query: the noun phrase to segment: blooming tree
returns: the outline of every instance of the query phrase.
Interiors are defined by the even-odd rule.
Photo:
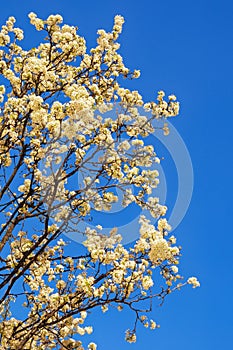
[[[158,184],[158,171],[150,169],[153,163],[160,163],[152,145],[144,145],[144,139],[154,131],[152,120],[157,119],[164,120],[163,131],[168,134],[166,119],[178,115],[179,105],[174,94],[165,98],[164,92],[160,91],[155,102],[144,103],[139,93],[122,87],[123,78],[139,78],[140,72],[127,69],[118,51],[120,46],[117,42],[124,20],[120,15],[115,17],[112,32],[99,30],[96,47],[87,52],[85,39],[77,34],[77,27],[62,24],[62,16],[52,14],[45,20],[40,19],[32,12],[28,16],[36,30],[45,33],[45,41],[27,51],[18,44],[23,38],[23,31],[15,26],[15,18],[10,17],[0,31],[0,72],[1,76],[0,97],[0,210],[1,214],[0,241],[0,321],[1,349],[84,349],[81,336],[92,333],[92,326],[86,324],[89,312],[98,307],[104,312],[115,305],[119,311],[128,307],[135,316],[132,327],[126,331],[126,341],[136,342],[136,329],[138,322],[153,329],[159,326],[147,316],[152,307],[152,300],[158,298],[162,302],[167,295],[187,284],[200,285],[194,276],[183,282],[178,270],[180,251],[174,236],[169,235],[170,226],[164,217],[167,208],[159,204],[159,200],[151,195],[152,191]],[[144,216],[140,217],[140,238],[127,250],[121,243],[121,234],[114,228],[105,236],[100,225],[80,231],[79,223],[90,220],[93,210],[110,210],[114,202],[118,201],[117,191],[122,193],[122,206],[125,207],[133,203],[150,212],[152,218],[158,218],[156,227]],[[74,255],[69,242],[61,235],[75,230],[84,237],[84,246]],[[96,343],[90,342],[87,349],[96,350]],[[160,281],[158,290],[153,286],[155,278]],[[151,119],[139,111],[150,111]],[[109,111],[114,111],[115,118],[107,116]],[[14,307],[15,303],[20,308],[20,312]]]

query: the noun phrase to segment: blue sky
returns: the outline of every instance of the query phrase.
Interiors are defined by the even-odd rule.
[[[152,0],[137,1],[130,0],[106,1],[52,0],[48,1],[42,0],[9,0],[1,4],[0,22],[3,23],[9,15],[15,15],[19,26],[29,30],[25,40],[26,46],[35,43],[32,30],[28,28],[27,14],[32,11],[43,17],[53,13],[60,13],[68,24],[78,25],[81,35],[85,36],[89,47],[95,44],[96,32],[98,28],[111,29],[114,14],[122,14],[126,21],[121,39],[121,52],[128,67],[141,69],[141,78],[128,85],[134,89],[139,89],[145,100],[154,99],[157,91],[162,89],[168,93],[175,93],[181,103],[181,114],[172,122],[185,142],[191,156],[194,172],[194,190],[191,204],[184,219],[174,232],[183,248],[183,256],[181,260],[181,273],[187,276],[197,275],[201,283],[201,289],[187,288],[169,297],[162,308],[155,307],[153,317],[161,326],[160,330],[150,331],[139,327],[138,342],[134,345],[124,343],[122,331],[131,326],[129,314],[116,314],[115,312],[92,316],[98,321],[92,338],[98,343],[101,350],[131,349],[136,350],[147,348],[168,350],[201,349],[210,350],[230,348],[232,331],[232,315],[233,261],[232,196],[233,169],[232,164],[232,141],[233,117],[231,108],[233,72],[232,64],[233,60],[233,1],[197,0],[193,2],[181,0],[175,2],[170,0],[157,2]]]

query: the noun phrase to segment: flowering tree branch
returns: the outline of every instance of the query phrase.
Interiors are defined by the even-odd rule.
[[[15,19],[11,16],[0,31],[0,74],[3,83],[0,87],[0,215],[2,222],[0,230],[0,327],[1,349],[84,349],[80,336],[92,333],[92,327],[85,324],[88,313],[99,306],[105,313],[110,305],[120,310],[127,306],[135,315],[135,326],[126,332],[126,341],[136,342],[136,327],[139,322],[152,329],[159,327],[154,321],[148,321],[147,313],[152,310],[152,301],[157,298],[163,302],[167,295],[187,284],[197,287],[199,283],[193,276],[183,283],[177,269],[180,255],[174,236],[169,236],[170,226],[164,217],[167,208],[159,203],[159,199],[151,196],[152,189],[158,186],[158,171],[150,169],[152,164],[160,161],[151,145],[144,145],[144,139],[156,130],[152,124],[153,119],[165,120],[162,128],[166,136],[169,132],[165,119],[178,115],[179,105],[174,95],[170,95],[166,102],[164,91],[159,91],[156,102],[144,103],[139,92],[123,88],[120,84],[123,78],[139,78],[140,72],[127,69],[118,51],[120,46],[117,41],[125,19],[116,15],[112,32],[99,30],[96,47],[87,52],[85,40],[77,32],[78,28],[62,24],[62,16],[53,14],[44,21],[31,12],[29,16],[32,26],[45,33],[45,42],[26,51],[18,44],[23,38],[23,31],[15,26]],[[119,200],[116,189],[122,194],[122,206],[125,207],[133,203],[149,211],[152,217],[159,219],[156,227],[144,216],[140,217],[140,237],[131,248],[127,249],[121,244],[121,235],[114,228],[107,236],[101,233],[102,227],[98,224],[94,230],[89,227],[83,232],[78,228],[81,222],[90,220],[93,210],[110,210],[113,204]],[[61,235],[73,231],[86,237],[81,253],[74,256]],[[23,306],[19,315],[12,308],[13,302]],[[151,114],[150,118],[140,113],[140,107]],[[156,291],[154,279],[159,279],[161,287]],[[88,345],[89,350],[96,350],[96,344],[92,342]],[[116,117],[108,117],[108,111],[113,111]]]

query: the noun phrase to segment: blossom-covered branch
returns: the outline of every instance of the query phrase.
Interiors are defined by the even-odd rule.
[[[146,314],[152,310],[152,301],[157,298],[162,302],[167,295],[187,284],[200,285],[194,276],[183,282],[178,270],[180,251],[174,236],[168,235],[171,228],[164,217],[167,208],[159,203],[159,199],[152,196],[152,189],[159,185],[158,171],[151,168],[152,164],[161,162],[152,145],[146,145],[144,139],[155,131],[152,121],[158,119],[164,122],[162,128],[166,136],[169,132],[166,119],[178,115],[179,104],[173,94],[166,99],[163,91],[159,91],[155,101],[145,103],[138,91],[132,91],[121,86],[122,78],[139,78],[139,70],[131,71],[126,68],[118,51],[121,45],[117,42],[124,20],[120,15],[115,17],[112,32],[98,31],[97,46],[87,53],[86,42],[78,33],[77,27],[64,24],[61,15],[51,15],[45,20],[38,18],[33,12],[28,16],[35,29],[45,34],[45,41],[26,51],[19,43],[24,37],[23,31],[15,26],[15,19],[11,16],[0,31],[0,72],[1,76],[0,97],[0,215],[2,223],[0,229],[0,322],[1,349],[84,349],[80,336],[92,333],[92,326],[86,324],[87,314],[100,306],[105,313],[109,306],[115,306],[120,312],[125,306],[135,314],[135,325],[126,332],[126,341],[136,342],[136,327],[139,322],[152,329],[159,327],[153,320],[149,320]],[[127,249],[121,244],[121,236],[117,229],[110,230],[108,237],[103,234],[101,225],[81,231],[80,222],[91,220],[93,211],[110,210],[121,194],[123,208],[133,203],[150,212],[152,218],[159,219],[156,227],[144,216],[140,217],[140,237],[131,248]],[[85,236],[84,246],[75,256],[69,246],[73,244],[65,241],[61,234],[73,232]],[[23,306],[19,314],[12,308],[13,302]],[[154,279],[159,279],[161,287],[157,290],[154,285]],[[87,349],[96,350],[96,344],[91,341]],[[150,111],[150,119],[142,111]]]

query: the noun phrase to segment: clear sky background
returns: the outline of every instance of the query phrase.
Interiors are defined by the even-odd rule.
[[[233,116],[232,108],[233,84],[233,2],[229,0],[216,1],[206,0],[187,1],[121,0],[115,1],[107,0],[90,1],[68,0],[9,0],[1,3],[0,23],[3,23],[10,14],[16,17],[18,26],[29,30],[24,42],[27,46],[34,45],[37,39],[33,37],[35,32],[30,29],[27,14],[33,11],[43,18],[50,14],[60,13],[64,18],[64,22],[79,26],[81,35],[85,36],[89,48],[95,44],[96,32],[99,28],[111,29],[114,15],[119,14],[123,15],[126,21],[120,41],[122,45],[121,52],[128,67],[141,69],[141,78],[134,81],[131,87],[140,90],[145,100],[155,99],[156,92],[161,89],[177,95],[181,103],[181,114],[172,122],[185,142],[191,156],[194,170],[195,181],[192,201],[186,216],[175,232],[179,243],[183,248],[183,256],[181,260],[181,274],[188,276],[197,275],[201,283],[201,288],[194,290],[188,287],[168,298],[162,308],[155,306],[152,317],[162,326],[159,330],[151,331],[138,327],[138,341],[135,345],[124,343],[123,330],[132,325],[129,314],[112,312],[93,316],[96,321],[95,330],[90,338],[97,342],[100,350],[137,350],[148,349],[201,350],[230,349],[232,345],[233,285],[233,257],[232,198],[233,168],[232,164]]]

